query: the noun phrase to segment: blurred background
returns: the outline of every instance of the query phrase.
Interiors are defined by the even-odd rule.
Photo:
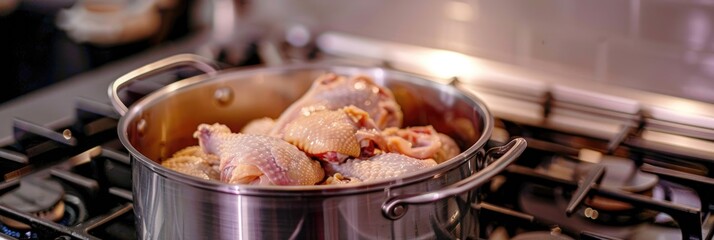
[[[233,65],[246,65],[285,62],[271,57],[308,60],[318,57],[315,42],[320,34],[331,31],[380,40],[447,50],[558,75],[580,81],[599,82],[714,103],[714,0],[611,0],[589,1],[547,0],[521,1],[509,0],[421,1],[402,0],[392,1],[261,1],[103,0],[83,1],[61,0],[0,0],[0,70],[2,74],[1,102],[96,68],[113,61],[184,39],[202,35],[191,51],[216,58]]]
[[[63,80],[80,73],[88,71],[108,63],[185,36],[191,31],[187,13],[189,2],[175,1],[165,1],[163,6],[154,1],[79,1],[57,0],[0,0],[0,62],[3,86],[0,91],[0,102],[5,101]]]

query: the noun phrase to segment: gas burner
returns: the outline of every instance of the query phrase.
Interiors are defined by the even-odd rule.
[[[106,177],[113,174],[117,177],[130,178],[126,173],[130,171],[128,156],[100,147],[96,147],[88,150],[48,169],[37,171],[17,179],[0,184],[0,193],[5,193],[0,200],[0,239],[5,235],[22,239],[52,239],[63,236],[80,236],[80,240],[100,236],[104,238],[132,239],[126,236],[134,236],[135,231],[132,224],[133,220],[131,200],[131,192],[123,188],[127,179],[118,180]],[[123,228],[131,234],[123,233]]]
[[[605,172],[602,180],[600,184],[605,187],[613,188],[634,193],[642,193],[651,191],[658,182],[659,180],[658,176],[650,173],[646,173],[637,168],[632,160],[607,155],[600,158],[597,164],[605,167]],[[592,164],[579,164],[575,174],[575,178],[578,179],[586,176],[587,172],[592,168]]]
[[[599,180],[604,174],[604,167],[597,165],[581,181],[564,179],[550,176],[539,172],[531,168],[515,165],[507,168],[502,186],[492,190],[493,199],[486,198],[486,202],[492,202],[504,199],[499,197],[514,187],[520,189],[516,195],[517,202],[513,206],[507,201],[499,201],[504,205],[519,212],[511,214],[523,219],[528,219],[532,223],[543,223],[554,224],[564,229],[563,232],[578,234],[595,234],[607,238],[629,238],[648,231],[652,231],[669,236],[680,236],[685,239],[702,239],[703,234],[707,234],[705,230],[709,231],[712,225],[708,210],[710,205],[709,198],[702,197],[700,189],[710,189],[714,184],[714,179],[690,176],[685,173],[679,173],[677,177],[665,175],[665,171],[650,167],[639,169],[649,172],[657,172],[660,178],[664,176],[669,180],[660,180],[653,191],[653,198],[617,189],[603,187],[598,184]],[[592,221],[592,217],[602,218],[602,212],[594,213],[592,207],[589,211],[583,201],[590,196],[597,196],[625,202],[640,209],[659,213],[654,219],[650,218],[625,224],[603,224],[596,221]],[[679,184],[670,186],[669,179],[694,187],[698,190],[686,188]],[[577,212],[584,216],[590,215],[590,219],[578,216]],[[698,205],[692,202],[702,202]],[[698,199],[696,193],[700,195]]]
[[[60,183],[51,180],[27,178],[21,180],[18,188],[5,194],[0,197],[0,203],[17,209],[22,212],[29,213],[41,219],[57,222],[63,218],[65,211],[65,205],[62,199],[65,193]],[[12,219],[0,216],[0,221],[7,226],[15,229],[24,230],[30,229],[30,226],[19,222]]]
[[[633,207],[629,204],[605,198],[597,197],[593,197],[592,200],[586,200],[584,204],[585,206],[579,210],[576,215],[581,218],[600,224],[616,226],[624,226],[637,224],[652,221],[658,212],[640,208]],[[652,198],[656,200],[664,200],[656,198]],[[661,188],[655,188],[660,191],[661,191]],[[598,202],[595,204],[592,202]]]
[[[520,207],[524,213],[541,217],[544,221],[556,224],[564,229],[569,229],[576,230],[576,232],[585,231],[605,233],[612,237],[623,238],[636,232],[638,224],[643,222],[617,225],[613,224],[603,224],[602,218],[613,216],[621,216],[619,215],[613,215],[605,212],[601,213],[595,218],[590,217],[586,218],[585,211],[590,208],[585,207],[577,212],[578,216],[567,217],[565,213],[568,202],[567,193],[559,188],[552,189],[537,185],[531,184],[525,184],[521,190],[518,199]]]
[[[16,188],[0,196],[0,204],[11,207],[34,218],[56,223],[62,226],[70,226],[75,225],[83,221],[87,218],[87,210],[82,200],[71,192],[66,192],[64,187],[59,182],[49,179],[34,177],[28,177],[20,180]],[[42,239],[43,235],[27,224],[6,216],[0,216],[0,232],[6,235],[17,238],[26,239]]]
[[[131,173],[130,160],[116,137],[117,115],[111,106],[79,98],[73,121],[62,121],[53,127],[46,127],[23,120],[15,120],[14,130],[16,142],[0,148],[0,174],[4,175],[5,181],[0,183],[0,238],[39,239],[92,239],[96,238],[119,239],[135,239],[135,230],[133,224],[131,185]]]
[[[587,173],[596,165],[603,166],[605,170],[604,176],[599,184],[603,187],[616,189],[649,197],[653,197],[653,191],[658,184],[659,179],[656,175],[643,172],[637,168],[632,160],[610,156],[604,156],[599,159],[597,164],[579,164],[575,172],[574,179],[580,180],[586,177]],[[584,204],[588,208],[582,209],[579,213],[580,216],[606,224],[627,224],[636,223],[648,220],[654,217],[657,213],[653,211],[649,211],[645,209],[640,209],[627,203],[597,196],[593,196],[585,199]],[[662,195],[657,195],[661,198],[652,198],[658,200],[663,200]],[[662,191],[660,186],[659,191]]]
[[[656,188],[659,179],[656,175],[643,172],[636,168],[631,160],[610,156],[604,156],[595,164],[575,159],[568,159],[564,157],[557,157],[546,163],[540,165],[535,169],[537,172],[567,180],[576,181],[582,181],[590,170],[595,166],[604,166],[605,172],[600,184],[603,187],[620,190],[643,195],[643,196],[652,197],[654,191],[662,192],[662,187]],[[597,196],[585,198],[584,203],[585,208],[578,211],[578,216],[600,223],[611,225],[632,224],[646,221],[654,217],[658,213],[636,207],[627,203]],[[663,200],[663,194],[657,194],[657,198],[652,199]],[[570,197],[568,192],[564,192],[565,197]]]
[[[32,216],[41,219],[53,221],[63,226],[67,226],[78,223],[82,215],[86,217],[86,213],[83,215],[76,206],[67,205],[64,201],[59,201],[56,205],[49,210],[37,213],[33,213]],[[0,232],[9,236],[22,239],[42,239],[40,234],[35,231],[28,225],[12,219],[0,216]]]

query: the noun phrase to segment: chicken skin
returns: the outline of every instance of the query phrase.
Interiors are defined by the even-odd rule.
[[[340,164],[326,164],[326,169],[331,176],[338,173],[345,177],[363,182],[369,181],[380,180],[400,176],[437,165],[435,161],[431,159],[416,159],[401,154],[393,153],[382,153],[374,156],[368,159],[349,159]]]
[[[193,136],[199,139],[199,143],[204,153],[217,155],[220,160],[220,180],[229,183],[258,184],[285,185],[312,185],[323,180],[325,173],[317,161],[312,160],[296,147],[280,139],[268,136],[232,133],[227,126],[219,124],[201,124]]]
[[[358,157],[362,155],[371,155],[374,150],[372,140],[380,139],[380,134],[377,130],[376,125],[366,112],[353,106],[347,107],[333,111],[318,111],[308,116],[300,117],[287,125],[284,130],[283,135],[283,139],[299,148],[311,156],[327,162],[342,162],[348,157]]]
[[[351,105],[363,110],[368,113],[379,129],[383,129],[389,127],[397,127],[401,126],[403,116],[400,107],[397,103],[392,93],[389,89],[379,86],[369,77],[360,75],[349,78],[329,73],[319,77],[305,94],[281,114],[270,134],[279,136],[287,124],[302,116],[307,116],[314,112],[324,110],[336,110]]]
[[[319,76],[304,95],[291,105],[276,119],[267,117],[257,118],[244,124],[240,133],[234,133],[224,124],[200,124],[193,135],[198,141],[198,146],[191,146],[177,152],[169,159],[162,161],[163,166],[191,176],[233,184],[276,185],[342,185],[400,177],[429,168],[455,157],[461,152],[457,143],[448,136],[438,132],[432,125],[402,127],[403,113],[392,92],[385,87],[378,85],[372,78],[361,75],[346,77],[329,73]]]

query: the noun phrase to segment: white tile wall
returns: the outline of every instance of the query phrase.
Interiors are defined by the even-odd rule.
[[[643,39],[686,47],[688,49],[702,51],[710,51],[714,50],[714,7],[694,2],[682,1],[671,1],[659,0],[657,1],[643,1],[641,5],[640,32],[639,37]]]
[[[549,25],[555,28],[560,28],[566,26],[584,29],[591,31],[607,33],[609,35],[627,35],[630,31],[629,21],[630,1],[622,0],[573,1],[567,0],[531,0],[527,1],[515,1],[514,15],[520,18],[520,24],[527,25]]]
[[[607,40],[602,35],[577,29],[570,29],[562,31],[567,28],[551,29],[545,29],[543,25],[529,29],[524,29],[519,36],[524,39],[518,53],[521,60],[521,64],[528,67],[539,68],[554,71],[568,71],[575,72],[591,76],[595,75],[596,67],[596,56],[600,45]]]
[[[714,102],[714,0],[597,0],[585,1],[563,0],[451,0],[447,1],[415,0],[382,1],[374,0],[352,1],[311,1],[280,2],[285,15],[292,16],[290,22],[309,22],[315,31],[329,30],[338,31],[379,39],[457,51],[467,54],[551,72],[582,76],[583,81],[599,81],[704,101]],[[455,2],[460,15],[466,11],[472,16],[468,19],[450,16],[449,5]],[[269,4],[275,0],[257,1],[261,4]]]

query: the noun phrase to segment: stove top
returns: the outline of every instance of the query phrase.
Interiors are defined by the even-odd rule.
[[[468,79],[459,77],[445,80],[463,82],[468,89],[484,100],[496,117],[496,127],[489,145],[504,145],[511,137],[520,136],[527,138],[528,148],[518,161],[480,190],[484,201],[472,208],[479,213],[481,237],[491,239],[538,239],[546,236],[562,239],[576,238],[581,239],[712,239],[714,219],[710,216],[714,206],[710,189],[714,189],[714,130],[708,118],[675,111],[639,100],[552,83],[522,82],[516,87],[507,87],[490,78],[482,76]],[[119,117],[108,103],[106,89],[109,83],[124,73],[160,58],[183,52],[193,52],[205,42],[206,34],[198,34],[179,43],[135,56],[0,106],[0,237],[14,239],[136,239],[132,207],[130,159],[116,137],[116,125]],[[408,71],[413,68],[389,59],[361,61]],[[707,104],[693,104],[699,109],[714,109]],[[336,53],[323,46],[325,53]],[[334,37],[329,44],[340,43]]]
[[[607,141],[599,142],[589,137],[568,134],[549,129],[518,124],[500,119],[500,128],[526,136],[529,147],[515,164],[494,180],[490,186],[484,189],[485,203],[480,204],[484,219],[491,219],[482,230],[483,235],[490,236],[494,233],[514,237],[526,232],[545,231],[580,239],[712,239],[712,222],[710,215],[713,208],[711,191],[714,182],[711,176],[711,162],[705,163],[690,157],[658,153],[640,149],[627,144],[637,137],[633,132],[608,153]],[[672,161],[687,164],[676,164],[677,168],[672,167]],[[556,136],[560,141],[547,138]]]
[[[0,173],[4,181],[0,185],[0,235],[6,238],[29,239],[135,239],[135,232],[131,199],[131,171],[129,157],[116,137],[116,127],[118,116],[111,106],[86,99],[77,99],[73,122],[56,129],[47,128],[28,121],[17,119],[13,121],[13,134],[15,143],[0,148]]]

